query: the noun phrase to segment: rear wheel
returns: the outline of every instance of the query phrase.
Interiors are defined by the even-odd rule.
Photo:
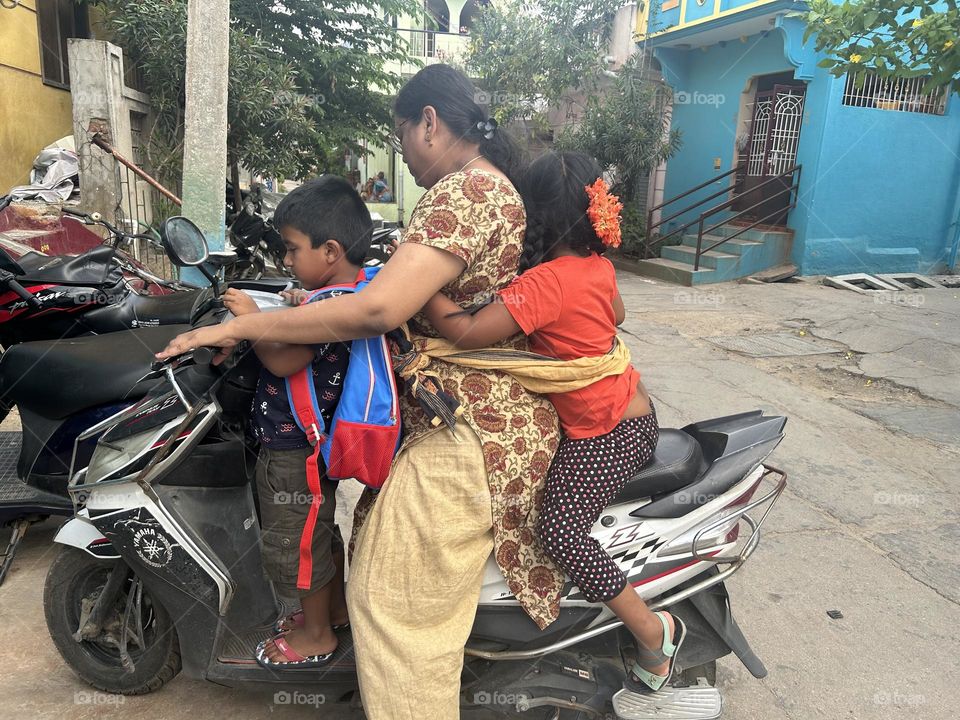
[[[81,621],[86,625],[92,608],[103,591],[112,572],[128,571],[121,561],[102,561],[77,548],[63,547],[49,568],[44,591],[44,611],[49,632],[63,659],[87,684],[106,692],[127,695],[144,694],[158,689],[180,672],[181,662],[178,640],[174,626],[163,606],[154,601],[138,577],[132,573],[123,581],[115,601],[107,611],[100,628],[93,629],[88,626],[79,640]],[[125,654],[120,652],[126,635]]]

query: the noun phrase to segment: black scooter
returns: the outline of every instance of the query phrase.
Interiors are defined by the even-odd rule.
[[[209,365],[214,353],[202,348],[155,366],[148,379],[155,384],[141,401],[80,434],[76,447],[100,436],[88,465],[77,459],[70,488],[77,514],[57,534],[60,552],[48,570],[44,608],[49,632],[66,662],[85,681],[106,692],[132,694],[154,691],[180,672],[227,686],[262,685],[276,689],[278,704],[311,697],[315,704],[359,699],[351,630],[340,630],[340,647],[325,670],[269,669],[256,664],[254,650],[283,610],[262,570],[260,531],[252,484],[256,450],[245,428],[259,368],[254,354],[241,348],[221,366]],[[572,582],[562,589],[560,617],[543,633],[528,619],[508,589],[493,558],[489,559],[476,620],[466,650],[462,706],[539,719],[608,718],[647,720],[666,717],[699,720],[719,717],[723,702],[715,683],[715,660],[733,651],[757,678],[767,673],[733,620],[724,580],[740,569],[758,546],[760,526],[787,483],[785,474],[764,462],[782,439],[786,419],[755,411],[662,431],[653,462],[628,483],[594,529],[593,535],[621,566],[633,588],[655,609],[668,607],[686,622],[689,635],[678,660],[681,670],[670,686],[653,695],[637,695],[621,688],[633,651],[633,640],[605,606],[587,603]],[[191,246],[175,253],[179,258],[202,256],[202,235],[196,235]],[[215,311],[202,322],[218,322]]]

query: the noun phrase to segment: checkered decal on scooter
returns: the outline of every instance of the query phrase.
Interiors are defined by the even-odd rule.
[[[611,554],[610,558],[616,562],[626,577],[628,583],[637,582],[640,578],[648,558],[665,543],[657,537],[649,540],[640,547],[630,548]],[[585,601],[584,596],[572,581],[568,580],[561,591],[560,600],[577,601]]]

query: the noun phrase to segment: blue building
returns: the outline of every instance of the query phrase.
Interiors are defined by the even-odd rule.
[[[638,14],[638,38],[659,64],[662,77],[673,90],[672,127],[682,132],[683,148],[667,162],[660,194],[652,198],[654,230],[682,241],[682,245],[662,247],[660,259],[643,262],[647,273],[686,284],[717,283],[791,261],[804,275],[858,272],[940,272],[956,266],[960,231],[960,96],[946,91],[923,93],[923,79],[884,82],[868,71],[860,78],[835,78],[820,67],[811,42],[804,46],[803,4],[787,0],[652,0],[654,6]],[[697,254],[698,240],[702,250],[731,238],[708,252]]]

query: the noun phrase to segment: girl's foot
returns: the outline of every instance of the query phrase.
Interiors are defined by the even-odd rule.
[[[304,624],[304,614],[302,610],[299,610],[283,617],[275,623],[274,628],[275,632],[282,633],[298,628],[302,628]],[[349,627],[349,619],[345,614],[342,620],[332,620],[332,629],[336,631]]]
[[[627,675],[624,685],[630,691],[643,694],[648,694],[660,690],[670,679],[674,671],[678,652],[686,634],[686,629],[682,620],[664,612],[655,613],[663,627],[663,640],[659,649],[649,649],[638,641],[638,658],[632,669]]]
[[[336,637],[330,629],[315,636],[309,633],[301,626],[276,637],[266,641],[258,649],[258,658],[264,659],[267,663],[272,665],[289,663],[295,666],[299,665],[297,658],[318,663],[327,662],[339,645]]]

